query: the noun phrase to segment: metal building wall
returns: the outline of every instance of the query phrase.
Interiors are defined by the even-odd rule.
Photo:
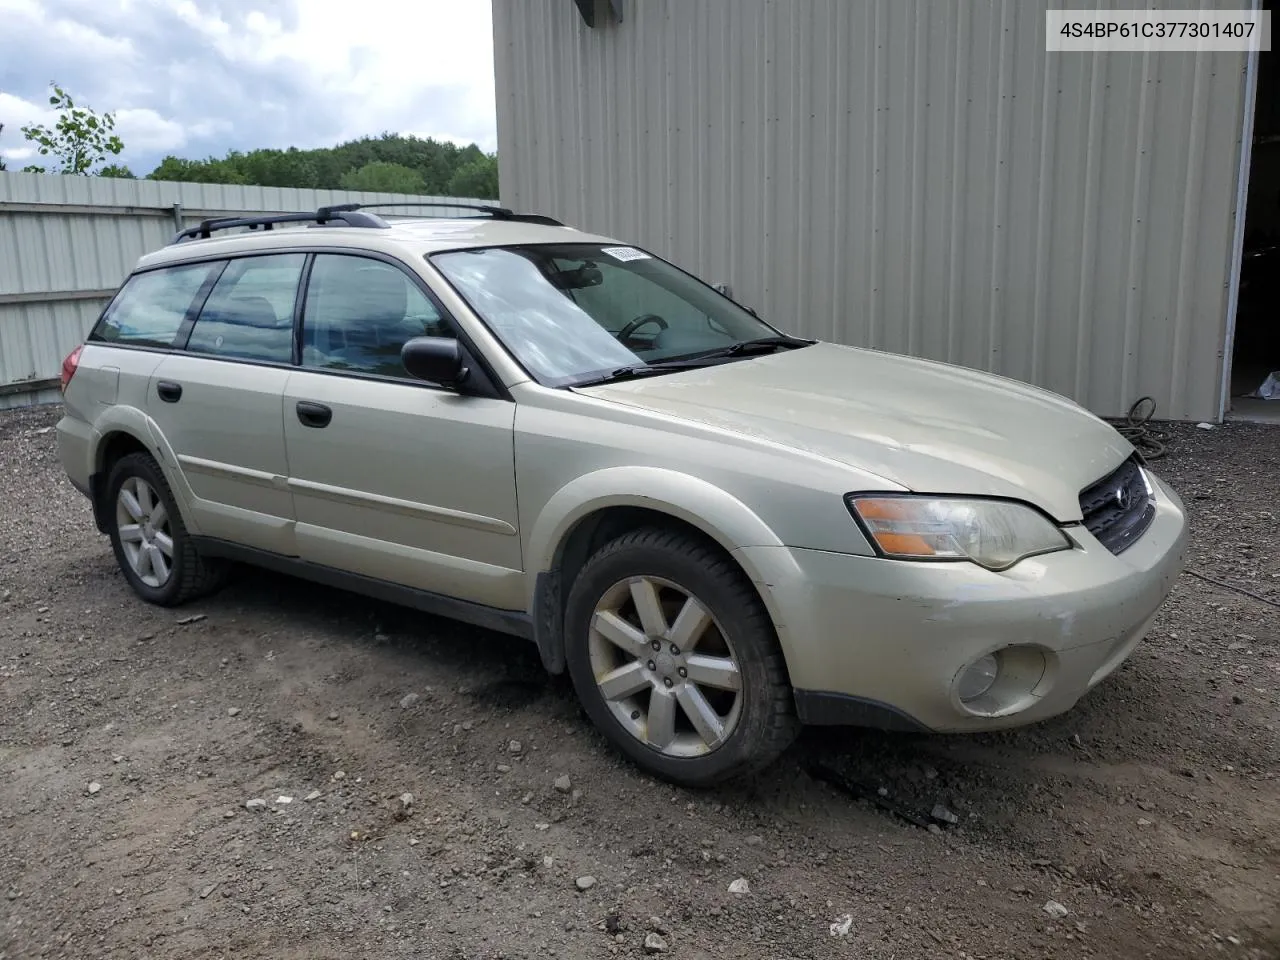
[[[1246,53],[1045,53],[1044,8],[1084,4],[1032,0],[613,0],[623,19],[588,28],[572,0],[493,0],[502,202],[639,243],[688,266],[708,281],[730,281],[736,297],[792,332],[980,367],[1049,387],[1107,416],[1122,413],[1141,394],[1155,397],[1161,418],[1218,418]],[[1191,0],[1164,7],[1215,5]]]
[[[201,184],[48,175],[0,172],[0,408],[57,400],[61,359],[82,340],[110,296],[140,256],[169,242],[180,225],[193,225],[205,217],[249,213],[311,211],[322,205],[351,202],[467,202],[465,198],[415,197],[392,194]],[[402,210],[430,215],[430,210]]]

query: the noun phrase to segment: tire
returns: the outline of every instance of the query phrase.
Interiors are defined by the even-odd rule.
[[[794,713],[794,698],[771,619],[750,582],[726,555],[692,535],[658,528],[647,528],[624,534],[598,550],[581,569],[569,592],[565,616],[567,668],[585,711],[610,742],[642,768],[670,782],[689,787],[708,786],[755,772],[771,764],[795,739],[801,727]]]
[[[176,606],[213,591],[224,581],[228,567],[224,562],[202,558],[187,532],[171,490],[158,464],[149,454],[138,452],[121,457],[112,467],[107,478],[104,508],[111,542],[117,562],[133,590],[144,600],[160,606]],[[122,498],[121,490],[127,490],[132,499],[132,505]],[[138,561],[139,554],[150,555],[146,560]],[[156,517],[161,508],[164,515]]]

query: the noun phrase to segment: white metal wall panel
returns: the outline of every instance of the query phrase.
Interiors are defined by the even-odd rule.
[[[201,184],[48,175],[0,172],[0,409],[56,399],[56,390],[11,392],[19,383],[57,378],[62,358],[82,340],[108,298],[103,294],[119,285],[139,257],[168,243],[177,229],[174,204],[181,205],[183,224],[190,225],[209,215],[247,213],[309,211],[323,205],[353,202],[490,202],[448,197],[410,197],[392,194]],[[431,210],[403,210],[430,215]],[[27,295],[18,303],[12,295]]]
[[[1140,395],[1154,396],[1161,417],[1217,419],[1246,57],[1245,53],[1046,53],[1044,9],[1085,4],[1018,0],[616,0],[624,19],[587,28],[572,0],[493,0],[503,202],[642,244],[713,281],[729,281],[739,299],[792,332],[960,363],[1041,384],[1108,416],[1121,413]],[[1212,7],[1215,3],[1189,0],[1165,8]]]

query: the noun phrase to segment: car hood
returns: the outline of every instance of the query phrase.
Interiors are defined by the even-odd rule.
[[[580,389],[584,394],[785,445],[871,473],[912,491],[1014,498],[1031,502],[1062,522],[1080,520],[1079,491],[1108,473],[1134,451],[1112,427],[1064,397],[1022,383],[961,367],[870,350],[820,343],[811,346],[688,371]]]

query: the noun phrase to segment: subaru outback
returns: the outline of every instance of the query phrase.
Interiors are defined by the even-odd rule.
[[[57,428],[61,464],[86,496],[130,586],[146,602],[174,606],[214,590],[232,562],[270,568],[529,639],[549,672],[567,672],[589,716],[615,746],[645,769],[674,782],[702,786],[770,764],[807,722],[948,733],[1026,725],[1066,711],[1123,662],[1143,636],[1180,570],[1187,533],[1183,503],[1117,431],[1073,402],[1041,389],[965,368],[790,335],[674,264],[637,246],[494,206],[447,218],[382,215],[350,204],[302,214],[204,221],[140,260],[62,370],[65,413]]]

